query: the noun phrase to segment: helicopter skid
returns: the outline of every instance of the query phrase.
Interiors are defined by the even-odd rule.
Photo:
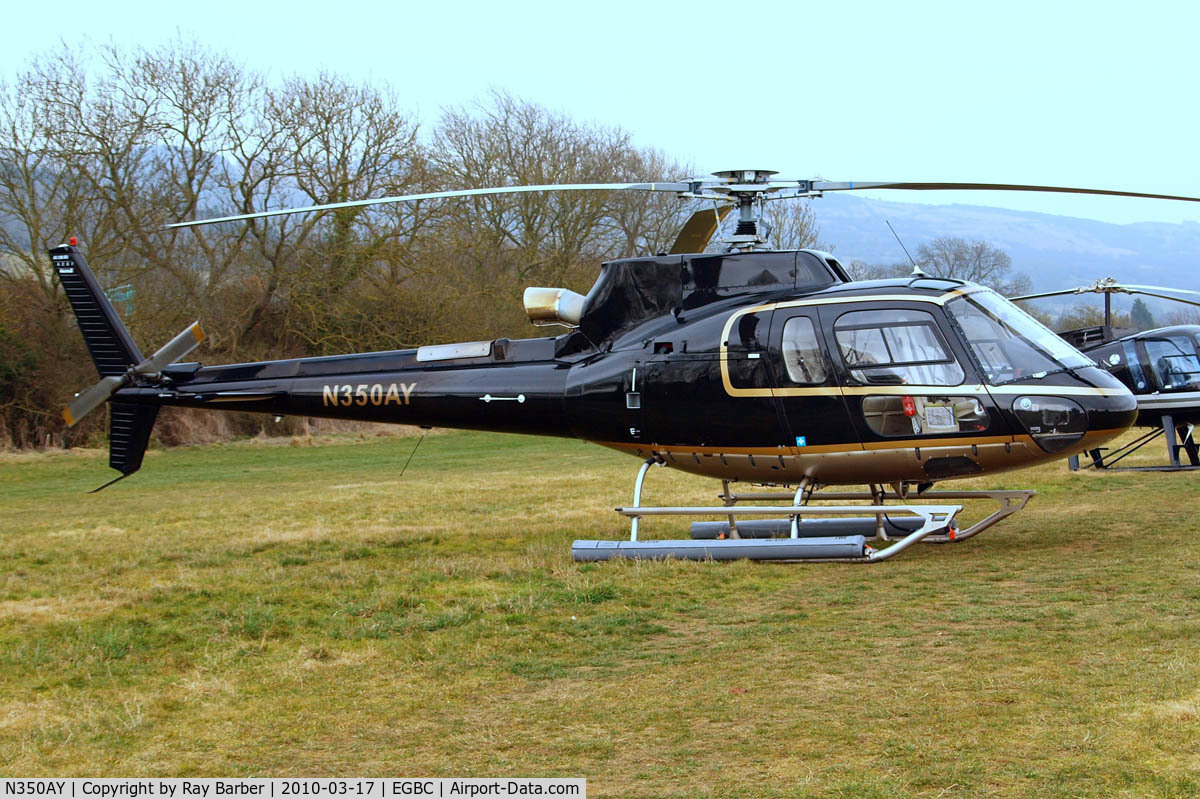
[[[922,540],[927,543],[957,543],[971,538],[1024,508],[1037,491],[1033,490],[929,490],[918,494],[922,500],[942,501],[949,500],[994,500],[998,507],[988,516],[961,530],[949,527],[926,536]],[[867,500],[880,503],[891,501],[906,502],[910,497],[897,494],[893,491],[881,491],[876,493],[866,492],[824,492],[819,495],[810,494],[806,501],[848,501]],[[793,495],[784,492],[731,493],[726,483],[725,492],[719,497],[730,506],[746,501],[769,501]],[[887,516],[879,513],[876,517],[876,537],[885,540],[892,540],[888,533],[889,525],[894,531],[896,524],[888,524]],[[918,505],[901,505],[886,506],[889,511],[923,507]],[[855,506],[861,512],[869,509],[864,506]]]
[[[805,482],[790,497],[790,505],[734,505],[739,499],[730,493],[728,481],[724,482],[723,507],[650,507],[641,505],[642,488],[650,467],[662,461],[649,457],[641,466],[635,483],[633,507],[615,509],[631,519],[630,541],[575,540],[571,549],[575,561],[593,561],[616,559],[652,559],[729,560],[736,559],[843,562],[877,562],[893,557],[919,541],[954,530],[954,517],[962,508],[958,505],[850,505],[818,506],[806,504],[811,495]],[[904,513],[920,518],[920,523],[914,530],[884,549],[876,550],[867,545],[865,535],[806,537],[800,535],[801,518],[808,516],[842,517],[865,513],[873,513],[881,530],[885,514]],[[732,531],[730,539],[639,541],[639,525],[643,516],[726,516]],[[737,516],[784,516],[788,518],[789,538],[739,538],[737,531]],[[776,492],[769,495],[770,500],[782,495]]]
[[[792,492],[732,493],[729,480],[723,481],[722,506],[698,507],[650,507],[641,505],[642,488],[650,467],[662,462],[652,457],[643,462],[636,480],[632,507],[615,509],[632,521],[629,541],[575,540],[571,550],[576,561],[672,558],[698,560],[730,560],[737,559],[836,562],[877,562],[893,557],[917,542],[946,543],[967,540],[1025,507],[1035,490],[939,490],[920,493],[922,500],[989,499],[997,503],[996,511],[962,531],[956,530],[955,519],[963,506],[943,504],[907,504],[908,494],[872,485],[869,492],[831,492],[820,495],[822,501],[870,501],[868,505],[813,505],[815,490],[807,480]],[[639,541],[639,524],[644,516],[723,516],[729,521],[692,523],[692,540]],[[870,538],[893,542],[888,547],[876,551],[865,543]],[[749,505],[737,503],[782,500],[791,500],[787,505]],[[739,529],[739,516],[774,516],[778,518],[743,522]]]
[[[571,548],[576,561],[610,560],[615,558],[644,559],[672,558],[696,560],[727,560],[740,559],[827,562],[878,562],[894,556],[916,543],[952,525],[954,516],[962,507],[957,505],[889,506],[790,506],[643,507],[617,508],[617,512],[636,520],[646,516],[683,515],[786,515],[791,519],[792,535],[788,538],[732,538],[712,540],[661,540],[639,541],[634,533],[629,541],[576,540]],[[876,550],[866,545],[866,535],[807,537],[799,536],[799,518],[811,515],[835,516],[865,512],[908,512],[923,520],[917,529],[883,549]]]
[[[1158,424],[1132,441],[1115,449],[1095,448],[1086,450],[1092,462],[1083,467],[1101,470],[1124,471],[1191,471],[1200,470],[1200,450],[1195,433],[1195,425],[1189,422],[1178,422],[1171,414],[1163,414]],[[1115,466],[1118,462],[1160,437],[1164,437],[1166,443],[1168,464],[1132,466]],[[1078,454],[1069,457],[1068,461],[1071,471],[1080,470],[1080,458]],[[1181,454],[1186,454],[1189,464],[1182,463]]]

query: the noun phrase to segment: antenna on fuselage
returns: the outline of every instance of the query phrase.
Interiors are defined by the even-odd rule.
[[[922,277],[926,276],[919,266],[912,257],[888,219],[884,219],[885,223],[889,228],[909,259],[913,266],[913,271],[910,276],[917,277]]]

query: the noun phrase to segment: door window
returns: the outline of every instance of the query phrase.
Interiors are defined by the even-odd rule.
[[[826,382],[827,374],[824,358],[816,330],[811,319],[804,316],[797,316],[787,320],[783,330],[782,352],[788,377],[795,384],[820,384]]]
[[[963,383],[964,371],[943,343],[933,316],[927,312],[907,309],[889,309],[874,311],[857,311],[843,314],[833,326],[837,345],[853,379],[860,383],[883,385],[894,384],[951,386]]]

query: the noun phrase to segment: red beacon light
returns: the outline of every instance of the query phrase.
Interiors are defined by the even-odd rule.
[[[74,246],[78,245],[78,240],[76,236],[71,236],[68,241],[69,245]]]

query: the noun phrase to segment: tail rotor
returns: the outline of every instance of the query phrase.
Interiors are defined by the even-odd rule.
[[[129,368],[123,374],[106,376],[79,394],[63,411],[62,415],[68,426],[72,427],[86,415],[112,397],[118,389],[140,377],[148,377],[158,374],[164,368],[178,361],[194,350],[204,340],[205,335],[198,322],[194,322],[150,357]]]

